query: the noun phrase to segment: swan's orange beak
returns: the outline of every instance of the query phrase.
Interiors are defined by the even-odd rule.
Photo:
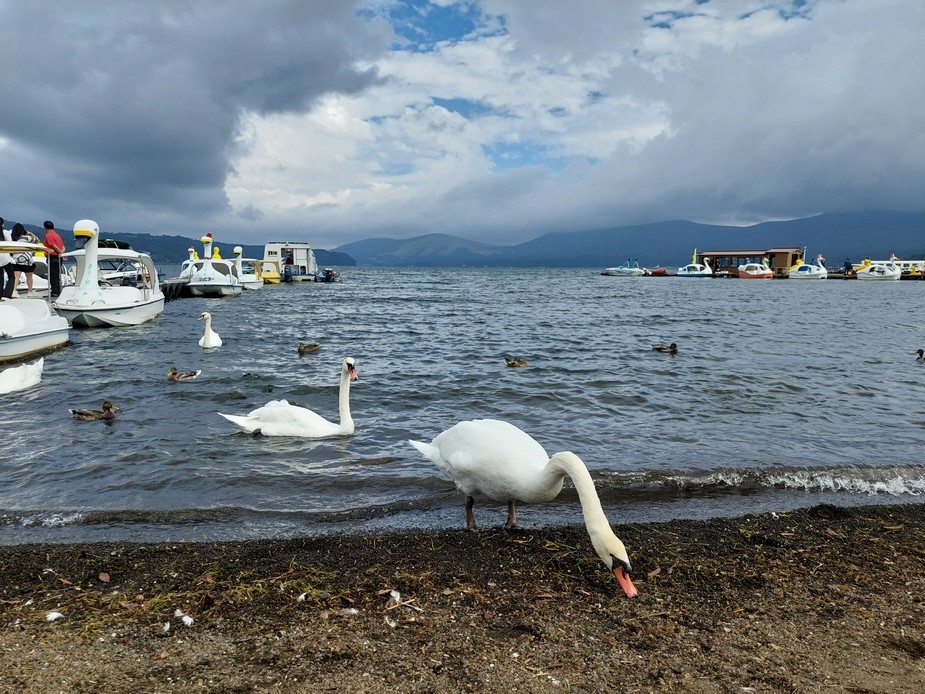
[[[618,583],[630,599],[638,595],[638,592],[631,580],[630,575],[623,566],[617,566],[613,572]]]
[[[358,380],[358,375],[355,366],[351,365],[348,364],[348,370],[349,378],[352,380]]]

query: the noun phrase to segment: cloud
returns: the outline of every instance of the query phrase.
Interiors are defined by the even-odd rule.
[[[7,219],[79,218],[96,215],[104,228],[197,235],[207,227],[237,241],[257,241],[273,228],[325,248],[372,236],[406,237],[438,230],[484,241],[517,243],[550,231],[607,227],[672,218],[739,223],[865,208],[920,209],[925,180],[925,84],[919,67],[925,60],[918,29],[925,24],[925,6],[915,0],[841,1],[628,0],[620,3],[499,0],[267,2],[193,0],[187,4],[137,2],[44,2],[0,4],[0,27],[9,56],[0,83],[6,106],[0,112],[0,184],[6,192]]]

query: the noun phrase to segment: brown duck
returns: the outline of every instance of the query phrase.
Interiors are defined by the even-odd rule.
[[[507,367],[515,368],[528,366],[528,362],[526,360],[516,357],[505,357],[505,362]]]
[[[172,367],[167,373],[168,380],[173,381],[183,381],[195,379],[199,375],[201,374],[201,370],[183,372],[179,372],[176,367]]]
[[[115,416],[114,412],[120,408],[107,400],[102,403],[102,410],[76,409],[69,410],[72,415],[77,419],[88,421],[95,420],[113,420]]]
[[[309,354],[318,351],[320,348],[320,344],[312,342],[313,343],[308,343],[298,342],[298,352],[300,355]]]

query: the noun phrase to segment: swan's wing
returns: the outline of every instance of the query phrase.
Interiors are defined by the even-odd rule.
[[[305,408],[292,405],[285,400],[271,402],[249,413],[246,417],[222,414],[222,416],[236,424],[245,431],[252,433],[259,430],[264,436],[294,436],[308,438],[321,438],[346,434],[341,426],[330,422],[314,412]]]

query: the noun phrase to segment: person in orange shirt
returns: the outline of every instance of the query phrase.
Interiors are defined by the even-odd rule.
[[[60,294],[61,288],[61,262],[60,255],[66,252],[66,249],[63,240],[56,231],[54,225],[51,221],[45,221],[43,225],[45,230],[45,234],[43,243],[48,249],[48,274],[50,285],[52,298],[56,298]]]

